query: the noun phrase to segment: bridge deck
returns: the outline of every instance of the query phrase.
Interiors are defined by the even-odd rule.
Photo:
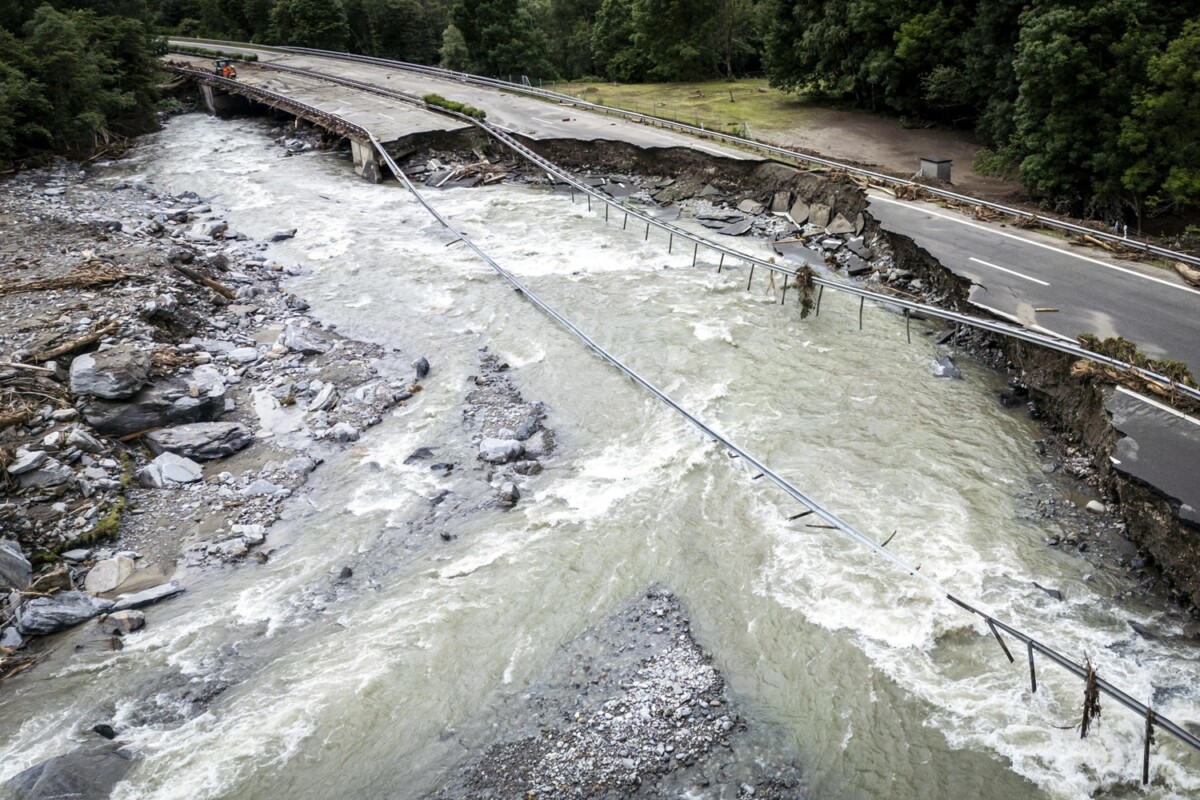
[[[385,143],[395,141],[418,133],[465,130],[470,126],[455,119],[418,108],[368,92],[317,80],[304,76],[257,68],[253,63],[237,62],[238,82],[278,93],[369,130]],[[172,55],[172,61],[184,62],[198,69],[207,70],[212,69],[212,59],[201,57]]]

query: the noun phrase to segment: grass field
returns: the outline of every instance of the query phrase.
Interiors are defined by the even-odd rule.
[[[692,83],[640,84],[584,83],[559,83],[545,88],[592,102],[635,112],[648,114],[726,132],[741,132],[744,123],[752,134],[756,131],[783,130],[803,123],[812,109],[806,100],[770,88],[765,79],[739,80]]]

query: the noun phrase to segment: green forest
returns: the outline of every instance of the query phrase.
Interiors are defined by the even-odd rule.
[[[1136,0],[528,0],[52,0],[8,0],[0,12],[0,163],[47,151],[79,155],[94,151],[113,136],[126,136],[154,127],[153,36],[171,34],[339,49],[497,76],[629,82],[662,82],[763,75],[778,89],[817,99],[972,131],[987,149],[978,164],[991,173],[1019,178],[1038,200],[1062,212],[1141,221],[1148,214],[1194,212],[1200,205],[1200,13],[1195,4]]]

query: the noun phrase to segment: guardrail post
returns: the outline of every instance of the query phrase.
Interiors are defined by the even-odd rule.
[[[1027,643],[1028,651],[1028,659],[1030,672],[1031,686],[1031,693],[1037,693],[1037,683],[1034,658],[1034,650],[1031,642]]]
[[[746,288],[748,292],[750,290],[754,274],[755,264],[751,262],[750,272],[748,282]]]
[[[904,310],[904,314],[906,325],[906,338],[908,343],[911,344],[911,335],[910,314],[909,309],[905,308]]]
[[[605,203],[605,220],[606,224],[608,223],[609,219],[609,211],[610,207],[608,203]]]
[[[859,327],[860,332],[863,328],[863,311],[865,303],[865,297],[860,296],[860,306],[858,319]]]
[[[718,270],[718,275],[722,272],[725,254],[723,251],[720,255]]]
[[[821,302],[823,295],[824,285],[820,285],[818,289],[817,299],[815,307],[815,315],[819,316],[821,306]]]
[[[673,249],[673,233],[670,233],[669,236],[669,251],[668,249],[669,254],[672,253]]]
[[[624,222],[623,220],[622,231],[626,230],[627,225],[629,216],[627,211],[624,216]]]
[[[696,242],[694,246],[694,250],[693,257],[692,267],[696,267],[698,252],[698,242]]]
[[[1149,766],[1150,750],[1151,746],[1154,742],[1154,726],[1156,715],[1152,709],[1147,709],[1145,734],[1144,741],[1143,767],[1142,784],[1146,786],[1149,782]]]
[[[645,232],[644,241],[648,241],[648,236],[650,228],[650,224],[651,223],[647,222]]]
[[[591,209],[591,196],[589,193],[587,196],[587,202],[588,210],[590,213]]]

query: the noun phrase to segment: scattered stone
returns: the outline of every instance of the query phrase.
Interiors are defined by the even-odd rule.
[[[296,227],[291,229],[277,231],[268,236],[268,241],[274,243],[284,241],[293,238],[297,232]]]
[[[766,207],[761,203],[751,198],[745,198],[738,204],[737,209],[744,214],[755,215],[762,214]]]
[[[425,357],[421,357],[412,363],[413,368],[414,368],[417,380],[423,380],[429,373],[430,369],[430,365],[428,361]]]
[[[521,442],[515,439],[501,439],[486,437],[479,444],[479,458],[489,463],[502,464],[518,458],[525,452],[525,447]]]
[[[934,376],[939,378],[962,379],[962,373],[956,365],[952,356],[946,355],[941,355],[937,357],[934,369]]]
[[[282,491],[282,487],[265,479],[259,478],[252,482],[241,491],[241,496],[246,497],[274,496]]]
[[[826,233],[832,235],[846,235],[856,233],[855,226],[839,212],[830,223],[826,227]]]
[[[773,193],[770,209],[771,212],[777,214],[784,214],[788,212],[791,199],[791,194],[787,191]]]
[[[307,355],[324,354],[332,348],[332,343],[316,328],[309,326],[301,326],[294,323],[289,323],[280,337],[279,342],[293,352],[297,352]]]
[[[138,472],[139,481],[145,488],[163,488],[173,483],[180,484],[193,483],[199,481],[203,478],[203,472],[201,466],[190,459],[168,452],[164,452],[159,455],[149,464]]]
[[[152,451],[157,454],[168,452],[191,459],[212,460],[228,456],[245,448],[254,442],[255,436],[246,426],[235,422],[200,422],[160,429],[144,435],[143,439]]]
[[[346,580],[352,577],[354,573],[352,569],[348,566],[343,566],[339,573],[339,580]]]
[[[93,551],[90,549],[73,549],[60,554],[63,560],[74,563],[79,563],[91,558]]]
[[[18,628],[23,635],[34,634],[44,635],[57,632],[75,626],[111,609],[114,605],[111,601],[99,599],[83,592],[72,591],[59,593],[49,597],[38,597],[30,599],[18,610],[17,617]]]
[[[1102,502],[1095,500],[1091,500],[1086,505],[1086,511],[1095,514],[1105,514],[1107,511],[1107,506]]]
[[[515,483],[511,481],[506,481],[499,486],[499,498],[502,505],[510,507],[515,505],[520,497],[520,493]]]
[[[45,463],[48,457],[46,452],[39,450],[30,451],[21,449],[17,451],[16,458],[7,468],[7,472],[12,476],[20,476],[33,471]]]
[[[92,731],[104,738],[110,740],[115,739],[117,735],[116,730],[110,725],[103,723],[101,723],[93,726]]]
[[[121,610],[102,616],[99,621],[99,627],[105,634],[122,636],[141,629],[145,626],[145,613],[139,610]]]
[[[339,422],[329,429],[328,437],[340,443],[347,443],[357,441],[360,436],[360,431],[353,424],[346,422]]]

